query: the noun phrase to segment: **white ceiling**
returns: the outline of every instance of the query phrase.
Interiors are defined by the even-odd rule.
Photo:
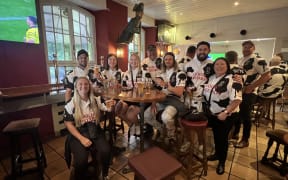
[[[180,24],[189,22],[194,21],[198,21],[233,15],[262,11],[275,9],[279,8],[288,7],[288,0],[238,0],[239,5],[234,7],[234,2],[237,0],[140,0],[112,0],[126,6],[133,8],[134,4],[141,2],[145,3],[144,4],[144,14],[158,20],[167,20],[174,24]]]

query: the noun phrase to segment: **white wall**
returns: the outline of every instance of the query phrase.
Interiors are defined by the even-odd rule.
[[[280,9],[266,11],[255,13],[244,14],[235,16],[231,16],[209,20],[182,24],[176,26],[176,45],[180,46],[194,44],[198,42],[203,40],[211,42],[221,41],[225,42],[226,41],[253,39],[262,38],[276,38],[275,45],[275,50],[274,47],[274,43],[271,48],[271,41],[267,42],[268,44],[263,45],[256,42],[256,52],[259,52],[261,56],[265,57],[266,59],[270,59],[273,53],[279,53],[284,46],[288,46],[287,42],[288,38],[288,8],[282,8]],[[246,29],[248,33],[244,36],[240,35],[240,29]],[[239,42],[239,47],[235,49],[239,54],[240,56],[242,55],[241,51],[239,52],[239,48],[241,49],[241,41],[237,41]],[[213,32],[216,33],[216,38],[210,38],[209,34]],[[185,36],[190,35],[193,38],[190,40],[185,40]],[[267,41],[263,41],[264,44]],[[261,51],[266,53],[260,53]],[[212,49],[213,52],[213,46]]]

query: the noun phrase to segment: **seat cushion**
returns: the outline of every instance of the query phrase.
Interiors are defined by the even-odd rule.
[[[207,127],[208,123],[209,122],[205,120],[203,121],[192,121],[184,119],[181,119],[180,121],[182,125],[183,126],[187,128],[200,127]]]
[[[40,118],[31,118],[33,119],[29,119],[13,121],[9,122],[7,126],[3,129],[3,133],[10,133],[24,131],[36,128],[38,127],[40,122]]]
[[[288,143],[283,139],[287,136],[288,132],[288,131],[280,130],[281,129],[277,129],[275,130],[271,130],[266,132],[266,136],[281,144],[288,145]]]
[[[176,174],[178,170],[182,167],[181,163],[180,163],[174,158],[159,148],[157,147],[152,147],[144,152],[129,159],[128,162],[129,166],[134,170],[137,177],[144,179],[155,180],[164,179],[168,177],[170,177]]]

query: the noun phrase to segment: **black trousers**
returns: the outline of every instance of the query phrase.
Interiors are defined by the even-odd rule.
[[[88,148],[84,147],[80,142],[80,141],[73,136],[72,137],[70,141],[70,145],[71,151],[73,155],[75,174],[75,179],[78,180],[82,180],[86,173],[88,168],[88,158],[90,152],[94,163],[93,164],[93,165],[96,169],[98,164],[98,160],[100,165],[101,165],[102,171],[102,176],[107,176],[109,168],[111,156],[111,148],[105,137],[103,133],[101,133],[97,138],[93,140],[93,144]]]
[[[215,147],[215,153],[218,159],[219,159],[219,163],[225,163],[227,157],[228,147],[228,136],[231,129],[234,123],[234,121],[237,117],[237,113],[233,113],[232,115],[227,117],[226,120],[222,121],[217,118],[217,116],[211,115],[208,118],[208,126],[211,127],[212,127],[214,139]]]
[[[248,141],[250,137],[251,128],[252,124],[251,119],[251,115],[253,107],[253,106],[256,102],[257,98],[257,95],[252,93],[248,94],[243,94],[242,99],[242,101],[240,105],[239,119],[235,122],[235,130],[233,134],[236,135],[238,135],[240,131],[241,125],[242,122],[243,124],[243,135],[242,140]]]

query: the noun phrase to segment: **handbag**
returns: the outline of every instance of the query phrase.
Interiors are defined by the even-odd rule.
[[[207,121],[208,119],[205,113],[203,112],[198,112],[196,113],[192,111],[190,111],[188,112],[181,117],[184,118],[186,120],[187,120],[195,122],[202,121]]]

